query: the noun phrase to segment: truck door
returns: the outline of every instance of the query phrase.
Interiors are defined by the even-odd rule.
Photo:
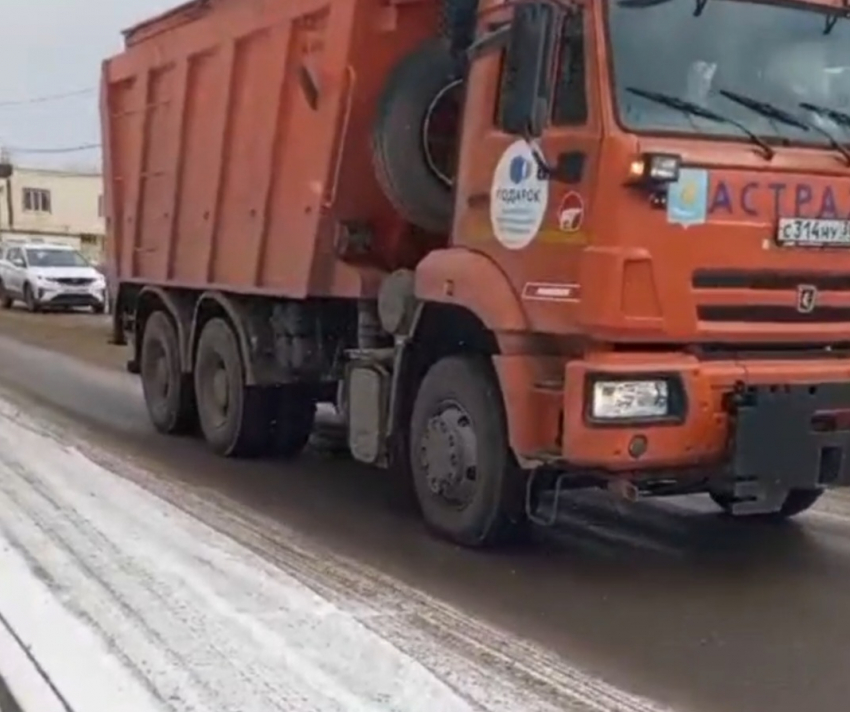
[[[571,320],[565,310],[576,310],[580,297],[579,256],[592,235],[594,205],[593,195],[601,144],[601,123],[596,83],[591,80],[597,70],[592,14],[593,8],[578,8],[564,18],[556,38],[551,67],[544,70],[553,72],[554,79],[548,126],[538,146],[555,175],[541,171],[528,142],[503,130],[511,98],[510,48],[478,61],[471,70],[464,121],[464,132],[458,174],[455,243],[490,254],[510,278],[535,329],[555,333],[568,330]]]

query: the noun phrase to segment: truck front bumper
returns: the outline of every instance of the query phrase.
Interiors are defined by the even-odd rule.
[[[524,464],[555,464],[570,470],[642,480],[686,477],[696,473],[713,478],[736,497],[748,498],[748,488],[785,490],[850,485],[850,358],[783,360],[701,360],[685,353],[632,354],[602,354],[562,365],[563,385],[547,387],[539,378],[540,360],[533,365],[526,356],[496,357],[495,362],[503,390],[512,446]],[[663,375],[681,383],[682,407],[675,417],[644,421],[594,421],[588,407],[591,385],[597,378],[651,379]],[[546,371],[551,375],[553,364],[548,361]]]
[[[825,485],[848,481],[850,465],[830,447],[850,453],[850,429],[843,429],[850,412],[850,359],[735,361],[703,361],[688,355],[621,355],[617,354],[567,364],[563,400],[564,421],[561,452],[564,459],[575,465],[615,470],[685,468],[707,463],[729,464],[737,477],[768,472],[786,478],[801,478],[794,486],[815,485],[821,460],[841,464]],[[675,417],[644,422],[592,421],[587,410],[589,384],[599,377],[639,378],[662,373],[680,383],[684,399]]]
[[[729,478],[725,488],[733,501],[740,503],[735,509],[743,513],[749,511],[773,511],[779,508],[790,490],[805,490],[850,486],[850,381],[810,385],[793,385],[781,387],[766,385],[752,386],[743,390],[735,399],[731,429],[730,458],[728,470]]]

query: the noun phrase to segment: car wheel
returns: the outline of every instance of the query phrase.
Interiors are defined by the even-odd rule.
[[[6,289],[5,284],[1,279],[0,282],[0,305],[4,309],[10,309],[13,305],[14,301]]]
[[[27,283],[24,288],[24,292],[23,294],[26,307],[30,312],[35,313],[41,311],[41,306],[38,301],[31,285]]]

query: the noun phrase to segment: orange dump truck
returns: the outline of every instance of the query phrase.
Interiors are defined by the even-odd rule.
[[[565,490],[598,486],[627,497],[707,492],[730,515],[792,516],[810,507],[826,488],[850,484],[850,20],[842,2],[608,0],[579,2],[459,0],[197,0],[128,31],[125,51],[104,64],[102,102],[110,259],[116,276],[113,337],[133,350],[128,368],[140,374],[152,422],[163,433],[200,429],[212,449],[224,456],[296,455],[307,442],[318,402],[334,402],[345,416],[352,455],[409,483],[432,530],[472,547],[498,542],[549,516]]]

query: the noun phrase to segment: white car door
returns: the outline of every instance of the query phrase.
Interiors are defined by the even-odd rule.
[[[6,286],[8,290],[16,294],[22,294],[26,270],[26,265],[21,248],[10,248],[7,255],[8,265],[8,276],[6,279]]]
[[[12,269],[12,265],[9,261],[9,256],[12,248],[7,247],[0,248],[0,278],[3,282],[5,288],[9,290],[10,284],[10,274]]]

